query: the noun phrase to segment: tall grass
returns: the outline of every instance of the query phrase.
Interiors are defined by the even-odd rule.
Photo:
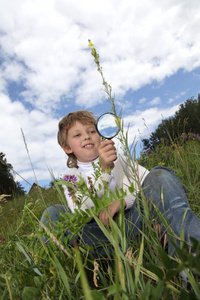
[[[97,217],[97,213],[91,210],[91,215],[97,222],[108,239],[108,243],[105,247],[106,258],[92,258],[89,254],[93,250],[88,246],[69,247],[66,241],[62,241],[62,237],[68,218],[63,215],[63,222],[61,222],[57,231],[51,230],[52,235],[57,239],[58,245],[51,237],[48,246],[41,243],[40,236],[47,234],[44,230],[38,231],[39,223],[44,206],[40,198],[41,194],[36,191],[35,194],[16,199],[11,202],[4,204],[1,216],[1,229],[0,233],[2,241],[0,245],[1,256],[0,265],[0,299],[200,299],[200,288],[192,273],[200,274],[199,260],[200,256],[200,243],[195,244],[196,257],[187,251],[187,246],[183,244],[182,249],[177,249],[178,256],[174,259],[168,255],[166,250],[167,242],[161,233],[159,225],[155,220],[151,221],[150,207],[146,206],[146,211],[142,213],[143,223],[143,228],[140,239],[134,239],[126,238],[123,227],[123,210],[121,210],[122,223],[111,220],[111,228],[104,227]],[[180,143],[167,149],[161,144],[155,152],[141,154],[140,161],[146,167],[151,167],[160,164],[174,168],[183,180],[191,198],[195,192],[195,199],[190,199],[192,206],[199,211],[199,189],[191,189],[192,183],[197,184],[200,177],[200,169],[199,162],[193,163],[199,155],[200,141],[193,139],[182,142],[180,138]],[[63,203],[62,194],[62,189],[57,185],[59,192],[54,188],[41,191],[46,203]],[[188,274],[188,278],[191,286],[190,290],[184,289],[180,273],[184,269]],[[168,228],[167,220],[159,215],[166,228]],[[169,227],[168,232],[173,242],[175,238]],[[62,245],[69,255],[65,253],[60,246]],[[142,198],[143,204],[146,204],[146,200]],[[121,196],[119,192],[118,196],[119,200]],[[165,157],[169,152],[170,156]],[[77,225],[79,220],[77,215]]]

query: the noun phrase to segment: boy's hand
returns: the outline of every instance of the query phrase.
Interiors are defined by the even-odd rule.
[[[114,166],[113,161],[115,161],[117,158],[116,150],[114,144],[115,143],[111,140],[104,140],[99,147],[99,156],[101,160],[101,169],[102,167],[105,171],[105,172],[109,173],[110,171]]]
[[[109,217],[110,216],[113,220],[114,215],[118,212],[119,212],[120,206],[120,200],[119,200],[115,202],[113,202],[113,203],[109,205],[107,209],[100,212],[99,216],[98,216],[101,222],[106,226],[110,226],[110,222]],[[124,208],[126,205],[126,203],[124,199]],[[109,215],[108,217],[108,213]]]

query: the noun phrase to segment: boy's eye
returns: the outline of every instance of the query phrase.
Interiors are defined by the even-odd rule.
[[[78,134],[74,135],[74,137],[79,137],[80,135],[81,134]]]
[[[96,133],[96,130],[92,130],[89,132],[93,133]]]

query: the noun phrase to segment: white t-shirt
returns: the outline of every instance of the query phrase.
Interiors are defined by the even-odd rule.
[[[92,178],[94,178],[93,173],[94,175],[94,170],[93,165],[92,163],[96,164],[94,165],[98,164],[99,160],[99,158],[96,159],[92,162],[79,162],[77,159],[77,164],[79,172],[83,173],[83,174]],[[110,182],[108,187],[110,191],[111,190],[114,194],[115,192],[116,183],[114,177],[112,176],[112,178]],[[111,175],[112,175],[112,171],[111,170]]]

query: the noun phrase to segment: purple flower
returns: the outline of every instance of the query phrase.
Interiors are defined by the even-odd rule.
[[[94,193],[93,188],[93,183],[91,177],[88,176],[88,180],[90,187],[90,192],[93,193]]]
[[[170,155],[171,154],[167,153],[167,159],[169,160]]]
[[[76,182],[77,181],[77,177],[74,175],[65,175],[64,180],[64,181],[68,182],[72,184],[76,187],[77,187]]]
[[[73,185],[73,186],[77,188],[76,181],[77,181],[77,177],[74,175],[65,175],[64,177],[64,181],[68,182]],[[73,189],[68,187],[68,196],[69,196],[71,197],[74,193]]]
[[[152,150],[149,148],[147,152],[149,153],[147,154],[151,154]]]
[[[196,136],[196,137],[199,141],[200,139],[200,137],[198,133]]]
[[[181,138],[186,139],[187,138],[187,134],[186,133],[182,133]]]

